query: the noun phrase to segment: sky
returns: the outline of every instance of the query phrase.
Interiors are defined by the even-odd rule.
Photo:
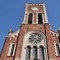
[[[5,39],[5,38],[7,35],[10,29],[12,29],[15,33],[15,31],[19,30],[21,24],[24,18],[24,15],[26,3],[41,3],[43,1],[45,2],[46,6],[47,13],[49,22],[51,24],[51,28],[56,31],[58,31],[58,30],[60,27],[60,0],[4,0],[0,0],[0,52],[1,52]]]

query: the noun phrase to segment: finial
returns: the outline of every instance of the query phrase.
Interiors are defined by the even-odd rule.
[[[8,34],[13,33],[13,30],[11,28],[8,33]]]
[[[60,27],[58,30],[58,33],[60,33]]]

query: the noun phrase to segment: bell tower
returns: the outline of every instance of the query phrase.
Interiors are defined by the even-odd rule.
[[[26,4],[26,8],[25,13],[23,24],[43,24],[48,23],[48,20],[46,10],[45,4],[44,3],[42,4]]]

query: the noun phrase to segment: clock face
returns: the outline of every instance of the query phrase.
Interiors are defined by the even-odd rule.
[[[29,42],[33,43],[37,43],[36,44],[40,42],[42,42],[40,41],[44,38],[43,37],[40,33],[34,33],[32,34],[31,34],[29,38]]]

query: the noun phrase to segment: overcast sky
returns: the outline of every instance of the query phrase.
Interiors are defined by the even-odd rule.
[[[44,0],[3,0],[0,0],[0,52],[1,52],[3,45],[3,44],[5,40],[6,35],[7,36],[9,29],[13,29],[15,31],[19,30],[19,28],[23,20],[24,16],[25,6],[27,2],[34,3],[40,3]],[[45,0],[43,1],[45,1],[46,5],[47,12],[48,16],[49,23],[51,24],[51,28],[56,31],[58,31],[58,30],[60,27],[60,0]]]

